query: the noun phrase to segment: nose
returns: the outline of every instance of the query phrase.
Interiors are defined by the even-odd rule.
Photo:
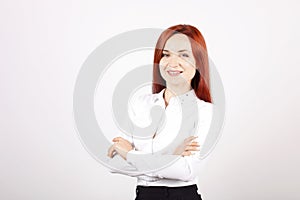
[[[169,57],[168,62],[168,66],[175,68],[179,65],[178,55],[177,57],[177,55],[173,55]]]

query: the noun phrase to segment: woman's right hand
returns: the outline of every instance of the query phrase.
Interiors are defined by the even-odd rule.
[[[198,136],[191,136],[187,138],[183,141],[183,143],[179,145],[176,149],[173,154],[176,155],[187,156],[194,155],[193,151],[200,151],[200,144],[199,146],[198,142],[194,141],[197,137]]]

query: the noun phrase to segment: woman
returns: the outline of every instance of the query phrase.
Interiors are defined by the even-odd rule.
[[[184,133],[191,132],[186,138],[177,145],[175,149],[171,149],[169,153],[175,155],[180,155],[180,158],[167,167],[150,173],[139,174],[135,173],[124,173],[127,175],[137,177],[137,195],[136,200],[143,199],[180,199],[184,200],[201,199],[201,195],[197,193],[197,182],[199,173],[205,161],[200,158],[200,146],[203,144],[209,129],[212,115],[212,101],[210,93],[209,80],[209,71],[207,50],[204,38],[198,29],[189,25],[177,25],[169,28],[162,33],[157,42],[154,56],[152,94],[144,96],[133,103],[131,110],[131,118],[139,123],[145,124],[149,123],[149,111],[153,105],[157,105],[164,109],[166,117],[166,121],[164,125],[154,133],[151,139],[133,143],[126,136],[122,137],[117,137],[113,139],[114,144],[108,149],[108,156],[112,158],[118,156],[122,158],[130,166],[140,169],[144,166],[154,162],[141,159],[140,153],[158,151],[164,148],[179,135]],[[182,110],[186,110],[183,116]],[[163,155],[160,159],[164,159]]]

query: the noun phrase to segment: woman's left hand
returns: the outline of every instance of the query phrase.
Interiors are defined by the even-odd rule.
[[[114,156],[114,152],[118,153],[122,158],[126,160],[127,154],[129,151],[133,149],[133,147],[131,143],[127,140],[121,137],[117,137],[112,140],[114,143],[108,150],[108,156],[112,158]]]

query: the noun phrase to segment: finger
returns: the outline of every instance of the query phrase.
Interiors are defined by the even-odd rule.
[[[121,137],[117,137],[115,138],[111,141],[116,142],[125,142],[129,144],[131,144],[129,141]]]
[[[200,147],[199,143],[197,142],[193,142],[187,145],[191,146]]]
[[[199,136],[190,136],[183,141],[187,143],[190,142],[198,137]]]
[[[189,156],[190,153],[188,151],[184,151],[181,155],[182,156]]]
[[[198,137],[199,136],[192,136],[194,135],[190,136],[184,139],[186,140],[183,141],[189,141],[194,139]]]
[[[115,137],[115,139],[114,137],[112,141],[115,142],[116,142],[122,139],[122,137]]]
[[[185,151],[180,155],[185,156],[190,156],[195,154],[189,151]]]
[[[111,159],[113,156],[113,154],[115,150],[115,145],[112,145],[108,150],[108,154],[107,154]]]
[[[185,148],[185,151],[200,151],[200,148],[195,147],[191,147],[189,146]]]
[[[113,145],[109,147],[107,155],[108,157],[112,158],[113,151],[114,149],[113,150]]]

